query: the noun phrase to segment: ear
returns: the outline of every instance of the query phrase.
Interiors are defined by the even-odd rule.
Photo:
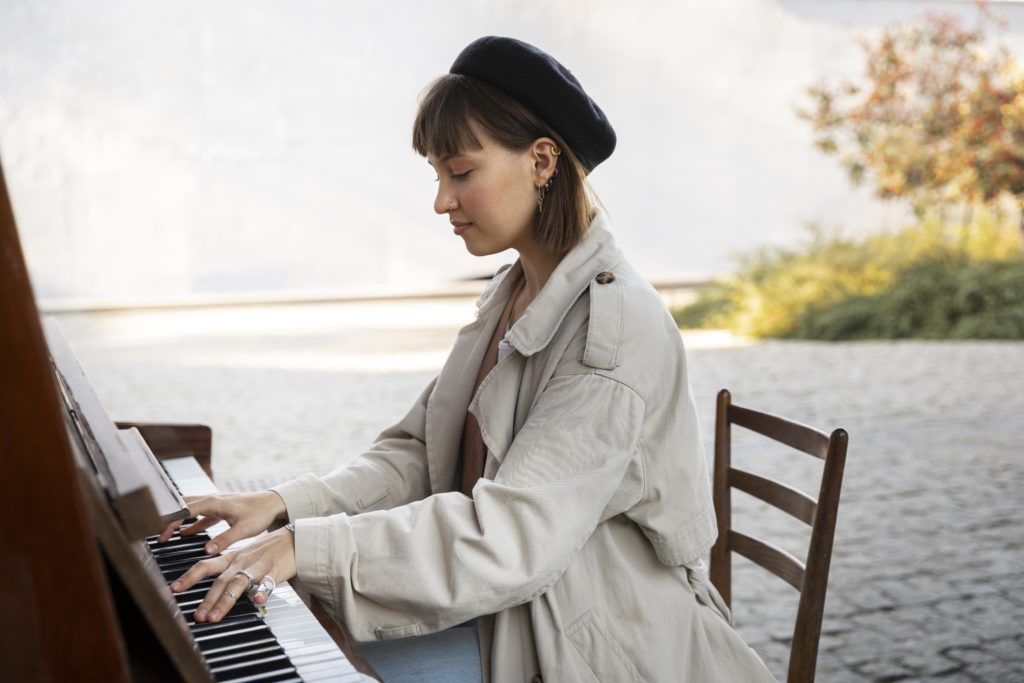
[[[540,188],[546,183],[555,171],[559,153],[557,143],[549,137],[541,137],[534,141],[530,148],[530,155],[533,166],[533,178],[535,187]]]

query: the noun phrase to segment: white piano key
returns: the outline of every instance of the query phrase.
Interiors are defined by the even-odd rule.
[[[349,683],[370,682],[374,680],[357,671],[340,650],[329,635],[287,582],[281,581],[265,604],[264,622],[274,634],[279,644],[291,660],[302,681]],[[184,495],[208,495],[220,492],[193,457],[163,460],[165,469]],[[206,530],[211,538],[229,529],[228,523],[220,522]],[[246,539],[232,545],[230,549],[237,549],[250,543],[255,539]],[[259,674],[232,682],[257,681],[266,675]]]

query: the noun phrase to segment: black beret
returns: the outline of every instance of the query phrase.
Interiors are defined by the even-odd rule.
[[[552,56],[533,46],[518,40],[505,37],[487,36],[475,40],[460,53],[451,66],[450,73],[474,77],[497,87],[521,102],[559,134],[572,149],[588,172],[611,155],[616,145],[616,135],[603,111],[587,94],[575,76]]]

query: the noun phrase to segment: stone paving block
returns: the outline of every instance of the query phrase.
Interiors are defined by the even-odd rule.
[[[962,671],[967,667],[964,663],[941,656],[927,655],[905,655],[896,658],[896,662],[900,665],[914,671],[916,675],[928,677],[935,676],[945,676]]]
[[[907,576],[896,579],[880,582],[874,586],[895,605],[906,606],[918,603],[930,603],[935,601],[957,596],[957,592],[944,581],[927,575],[918,575],[914,576]]]
[[[873,681],[898,681],[913,676],[917,672],[893,660],[877,658],[863,661],[851,667],[855,672],[864,676]]]
[[[1019,683],[1024,680],[1024,666],[1010,665],[1001,662],[988,661],[979,662],[971,667],[967,672],[971,676],[971,680],[981,683]]]
[[[888,656],[892,649],[892,643],[891,638],[867,629],[859,630],[854,629],[840,647],[834,650],[828,649],[828,654],[850,668],[856,665],[877,659],[881,656]],[[913,654],[909,652],[905,654]]]
[[[844,425],[851,434],[819,659],[821,683],[867,680],[1024,681],[1017,650],[1024,632],[1024,524],[1020,524],[1024,475],[1018,429],[1024,409],[1024,392],[1009,390],[1024,383],[1024,343],[869,342],[845,344],[769,342],[742,347],[690,351],[689,368],[710,463],[715,392],[729,386],[737,403],[763,408],[826,429]],[[214,466],[221,477],[285,476],[326,469],[361,452],[384,427],[402,416],[439,367],[461,321],[451,315],[425,326],[394,324],[393,307],[369,305],[377,322],[355,324],[353,305],[322,305],[315,310],[318,326],[280,324],[282,312],[245,310],[246,332],[205,334],[201,324],[187,325],[190,315],[205,324],[205,314],[176,313],[135,315],[168,321],[166,335],[117,336],[133,327],[131,313],[62,316],[61,324],[110,414],[116,418],[205,422],[214,428]],[[734,579],[753,582],[749,609],[736,609],[739,633],[764,647],[773,667],[789,657],[780,614],[795,614],[795,592],[775,589],[770,576],[738,571]],[[927,674],[942,664],[942,652],[956,653],[964,669],[944,676]],[[777,528],[772,517],[754,517],[751,531],[768,534]],[[762,448],[763,462],[791,469],[781,454]],[[796,486],[806,486],[815,473],[794,468]],[[779,543],[798,543],[802,536],[787,529]],[[265,330],[258,327],[258,314],[270,316]],[[434,365],[417,360],[433,354],[439,359]]]
[[[819,664],[816,670],[816,680],[825,683],[863,683],[871,679],[862,674],[854,671],[841,665],[834,665],[828,666],[819,661]]]

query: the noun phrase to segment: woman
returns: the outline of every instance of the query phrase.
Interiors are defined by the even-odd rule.
[[[697,565],[717,534],[709,483],[680,337],[659,296],[622,256],[611,237],[606,216],[593,210],[585,188],[585,176],[615,149],[615,131],[572,74],[549,55],[515,39],[487,37],[470,44],[424,95],[414,124],[413,145],[438,173],[435,212],[446,215],[469,251],[478,256],[515,248],[520,259],[498,273],[479,299],[477,319],[459,332],[449,360],[402,421],[382,433],[367,453],[324,477],[309,475],[261,494],[215,496],[190,502],[191,511],[206,517],[183,534],[224,518],[232,528],[208,543],[211,554],[286,518],[292,522],[236,553],[200,562],[171,587],[182,591],[203,577],[220,574],[196,614],[197,620],[219,620],[256,576],[271,579],[258,585],[255,600],[262,603],[268,585],[294,576],[338,613],[358,640],[388,642],[363,648],[388,681],[402,679],[402,653],[421,652],[424,634],[442,634],[427,651],[442,654],[438,680],[450,680],[451,649],[480,640],[471,678],[495,681],[735,681],[772,680],[762,663],[729,627],[727,610]]]

